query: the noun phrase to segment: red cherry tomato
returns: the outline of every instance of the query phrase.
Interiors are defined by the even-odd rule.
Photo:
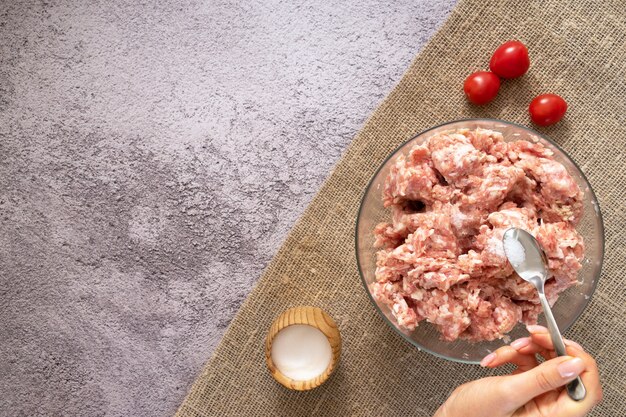
[[[567,104],[563,98],[554,94],[544,94],[536,97],[532,100],[529,106],[529,111],[533,122],[541,126],[548,126],[556,123],[562,119],[567,110]]]
[[[529,68],[530,64],[527,47],[522,43],[518,41],[508,41],[498,47],[495,51],[490,61],[490,67],[491,71],[500,77],[507,79],[519,77],[526,73]]]
[[[500,80],[495,74],[485,71],[480,71],[472,74],[467,77],[464,83],[464,91],[469,101],[475,104],[480,105],[485,104],[493,100],[496,96],[500,87]]]

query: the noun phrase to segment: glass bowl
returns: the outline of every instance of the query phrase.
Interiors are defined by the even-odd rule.
[[[451,342],[442,341],[434,326],[424,320],[412,331],[399,328],[388,307],[374,299],[369,290],[369,284],[375,281],[376,257],[373,230],[378,223],[391,220],[391,213],[383,207],[382,192],[385,179],[397,155],[408,153],[412,146],[423,143],[428,137],[441,132],[465,128],[473,129],[482,128],[502,132],[506,142],[521,140],[537,141],[553,151],[555,160],[563,164],[584,193],[584,214],[576,230],[584,237],[585,249],[585,257],[578,275],[580,285],[572,287],[561,294],[553,309],[553,313],[560,328],[564,332],[575,322],[589,302],[599,280],[604,252],[604,234],[602,217],[596,197],[583,173],[573,160],[554,142],[531,129],[505,121],[490,119],[469,119],[449,122],[422,132],[406,142],[397,149],[384,161],[371,180],[363,196],[358,214],[356,226],[356,252],[358,268],[365,288],[374,304],[386,323],[419,349],[445,359],[467,363],[478,363],[486,355],[508,342],[527,335],[525,327],[519,323],[505,338],[491,341],[473,342],[462,340]],[[538,321],[543,322],[543,314]]]

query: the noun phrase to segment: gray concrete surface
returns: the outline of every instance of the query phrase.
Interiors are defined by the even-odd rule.
[[[6,1],[0,2],[0,416],[165,416],[173,413],[257,278],[366,117],[393,86],[418,50],[450,13],[454,0],[351,1],[200,1],[140,2],[59,0],[34,2]]]

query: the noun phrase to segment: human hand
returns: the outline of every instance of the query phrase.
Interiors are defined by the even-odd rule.
[[[529,326],[530,337],[519,339],[507,346],[503,346],[483,359],[481,366],[495,368],[511,362],[518,368],[510,375],[485,378],[467,383],[457,388],[435,414],[435,417],[540,417],[582,417],[602,400],[602,391],[596,362],[580,345],[572,341],[565,340],[568,356],[557,357],[548,330],[541,326]],[[577,402],[569,398],[563,386],[577,377],[581,377],[587,391],[585,399]],[[546,361],[539,365],[536,354],[542,355]]]

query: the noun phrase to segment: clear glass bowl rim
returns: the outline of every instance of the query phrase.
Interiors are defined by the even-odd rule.
[[[594,280],[588,299],[584,301],[584,306],[572,321],[570,325],[560,330],[565,333],[579,318],[591,301],[602,273],[605,251],[605,228],[601,209],[594,190],[586,176],[580,167],[562,147],[542,133],[521,124],[494,118],[465,118],[445,122],[422,131],[416,134],[396,147],[382,162],[370,179],[360,200],[355,227],[355,254],[358,271],[365,291],[378,313],[389,326],[406,341],[421,350],[443,359],[468,364],[478,364],[479,361],[466,360],[447,356],[431,350],[421,345],[400,331],[387,317],[382,311],[372,296],[369,290],[362,270],[358,252],[359,222],[365,199],[369,192],[374,180],[390,159],[394,157],[401,148],[418,137],[441,127],[462,122],[493,122],[507,124],[524,130],[548,142],[561,152],[563,156],[573,164],[587,184],[591,194],[591,198],[597,208],[596,212],[598,217],[601,235],[600,244],[601,257],[597,274]]]

